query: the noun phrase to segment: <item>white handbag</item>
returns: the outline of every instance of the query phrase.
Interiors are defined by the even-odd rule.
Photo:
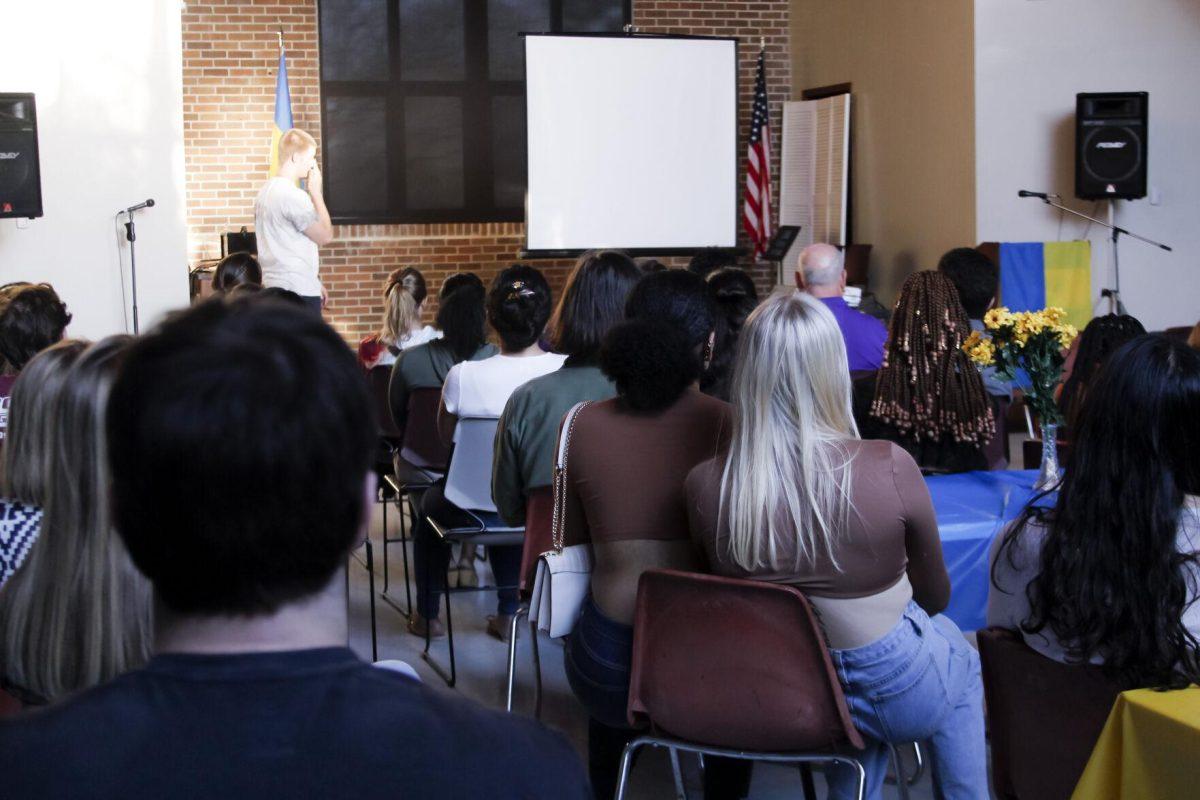
[[[565,417],[557,448],[553,490],[552,542],[554,549],[543,553],[539,558],[530,603],[529,621],[553,638],[565,637],[574,628],[590,590],[590,578],[593,567],[593,558],[590,544],[575,545],[564,548],[564,524],[567,482],[566,465],[570,440],[577,414],[588,402],[581,402],[572,407]]]

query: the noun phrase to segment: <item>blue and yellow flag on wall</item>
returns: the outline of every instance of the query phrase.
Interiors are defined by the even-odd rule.
[[[276,87],[274,116],[270,156],[270,176],[273,177],[277,174],[279,166],[279,143],[283,134],[294,127],[291,109],[290,94],[287,77],[285,51],[281,43],[280,48]]]
[[[1000,248],[1001,303],[1012,311],[1038,311],[1050,305],[1064,308],[1069,323],[1082,330],[1092,317],[1090,262],[1090,241],[1077,241],[1018,243],[1001,243]]]

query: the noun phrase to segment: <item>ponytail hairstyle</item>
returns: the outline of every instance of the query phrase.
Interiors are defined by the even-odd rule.
[[[616,384],[619,397],[632,411],[659,412],[674,404],[687,388],[700,377],[702,370],[700,350],[713,332],[714,314],[704,281],[698,275],[681,270],[669,270],[644,276],[633,289],[626,304],[626,321],[615,326],[605,338],[600,354],[601,368]]]
[[[472,355],[487,343],[485,305],[485,288],[479,277],[472,272],[453,274],[444,281],[439,294],[439,304],[435,323],[443,334],[442,343],[450,348],[456,362],[468,360]]]
[[[980,373],[961,348],[970,330],[970,323],[954,285],[944,273],[919,270],[905,279],[890,325],[883,363],[878,378],[875,398],[871,407],[871,416],[892,427],[902,436],[918,442],[949,440],[960,443],[986,444],[995,433],[995,425]]]
[[[551,313],[551,290],[542,273],[534,267],[517,264],[505,269],[497,276],[487,297],[487,314],[489,322],[498,335],[505,350],[514,351],[522,350],[539,341]]]
[[[1107,359],[1084,400],[1065,472],[1052,508],[1039,508],[1037,502],[1051,492],[1035,496],[1005,535],[997,558],[1008,558],[1014,564],[1015,545],[1033,520],[1045,529],[1037,577],[1026,586],[1031,616],[1021,626],[1025,632],[1053,631],[1071,660],[1086,664],[1099,656],[1104,671],[1124,688],[1180,688],[1200,681],[1200,643],[1182,622],[1185,612],[1200,591],[1200,558],[1179,536],[1181,525],[1200,530],[1200,506],[1192,496],[1200,493],[1200,353],[1161,335],[1143,335],[1124,344]]]
[[[381,341],[390,346],[400,346],[419,325],[421,306],[427,295],[426,282],[421,272],[412,267],[397,269],[390,274],[385,284],[384,297],[385,304],[382,328],[379,335]]]
[[[715,309],[715,337],[711,362],[701,381],[701,391],[724,400],[729,400],[730,390],[729,385],[740,332],[747,318],[759,303],[757,289],[751,277],[744,270],[734,267],[724,267],[710,273],[706,279],[708,290]]]
[[[235,252],[224,257],[218,264],[213,274],[212,285],[214,292],[225,293],[241,285],[248,285],[262,286],[262,274],[260,264],[252,254],[245,252]]]
[[[626,254],[614,250],[588,251],[580,256],[567,281],[561,297],[549,324],[550,332],[549,338],[555,352],[569,356],[578,361],[589,362],[596,360],[604,336],[612,327],[623,319],[625,303],[630,292],[641,276],[639,269]]]

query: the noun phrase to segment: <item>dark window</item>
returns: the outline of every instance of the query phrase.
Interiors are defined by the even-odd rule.
[[[327,200],[333,220],[337,223],[522,221],[526,176],[523,32],[618,32],[630,19],[630,0],[319,0],[323,153]]]

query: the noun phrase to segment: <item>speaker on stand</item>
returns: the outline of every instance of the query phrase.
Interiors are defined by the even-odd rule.
[[[35,100],[33,93],[0,93],[0,218],[34,218],[43,216],[39,162]]]

